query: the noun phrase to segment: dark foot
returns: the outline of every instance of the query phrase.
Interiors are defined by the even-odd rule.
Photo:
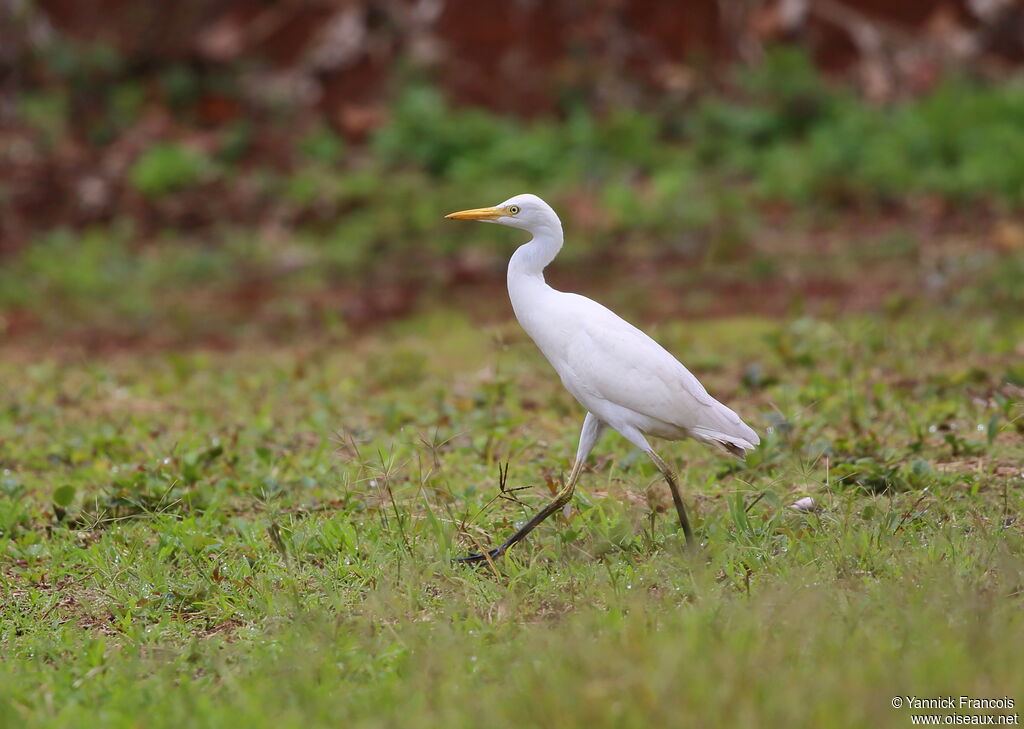
[[[452,561],[463,564],[478,564],[495,560],[504,555],[506,547],[502,546],[489,550],[485,553],[480,553],[468,555],[464,557],[456,558]]]

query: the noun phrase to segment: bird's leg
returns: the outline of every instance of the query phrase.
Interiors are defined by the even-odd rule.
[[[557,493],[555,499],[546,506],[529,521],[498,547],[492,549],[485,553],[473,554],[454,560],[461,563],[472,563],[483,562],[501,557],[509,548],[524,538],[536,527],[568,503],[572,496],[577,478],[582,468],[583,460],[576,460],[567,482]]]
[[[523,539],[536,527],[569,502],[574,491],[576,481],[589,454],[604,429],[604,424],[588,412],[581,433],[577,455],[567,482],[557,493],[555,499],[540,511],[501,545],[484,553],[473,554],[454,560],[461,563],[479,563],[500,557],[512,546]]]
[[[686,541],[687,545],[691,549],[696,546],[691,526],[673,473],[670,467],[655,453],[653,449],[647,450],[648,455],[664,476],[670,488],[674,503]]]

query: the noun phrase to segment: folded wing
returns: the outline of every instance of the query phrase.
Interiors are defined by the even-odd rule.
[[[739,455],[745,450],[753,449],[759,442],[757,434],[730,409],[713,398],[689,370],[653,339],[606,308],[584,297],[573,296],[572,308],[581,310],[566,349],[566,363],[576,377],[579,386],[593,396],[686,430],[695,438],[721,446]]]

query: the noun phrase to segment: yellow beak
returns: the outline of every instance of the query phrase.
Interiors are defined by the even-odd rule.
[[[503,216],[506,214],[503,208],[488,207],[484,208],[471,209],[452,213],[445,216],[445,219],[464,220],[494,220]]]

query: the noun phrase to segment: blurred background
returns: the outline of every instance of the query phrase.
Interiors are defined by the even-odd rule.
[[[1024,3],[1013,0],[551,0],[293,0],[285,3],[250,0],[0,0],[0,339],[11,342],[61,343],[98,351],[129,346],[229,346],[251,339],[286,342],[303,334],[341,338],[423,310],[457,306],[482,320],[508,317],[503,267],[518,239],[493,227],[445,222],[445,212],[492,204],[525,190],[545,196],[563,216],[568,241],[548,280],[578,290],[644,319],[873,311],[887,313],[946,306],[953,316],[975,311],[1019,313],[1024,305]]]

